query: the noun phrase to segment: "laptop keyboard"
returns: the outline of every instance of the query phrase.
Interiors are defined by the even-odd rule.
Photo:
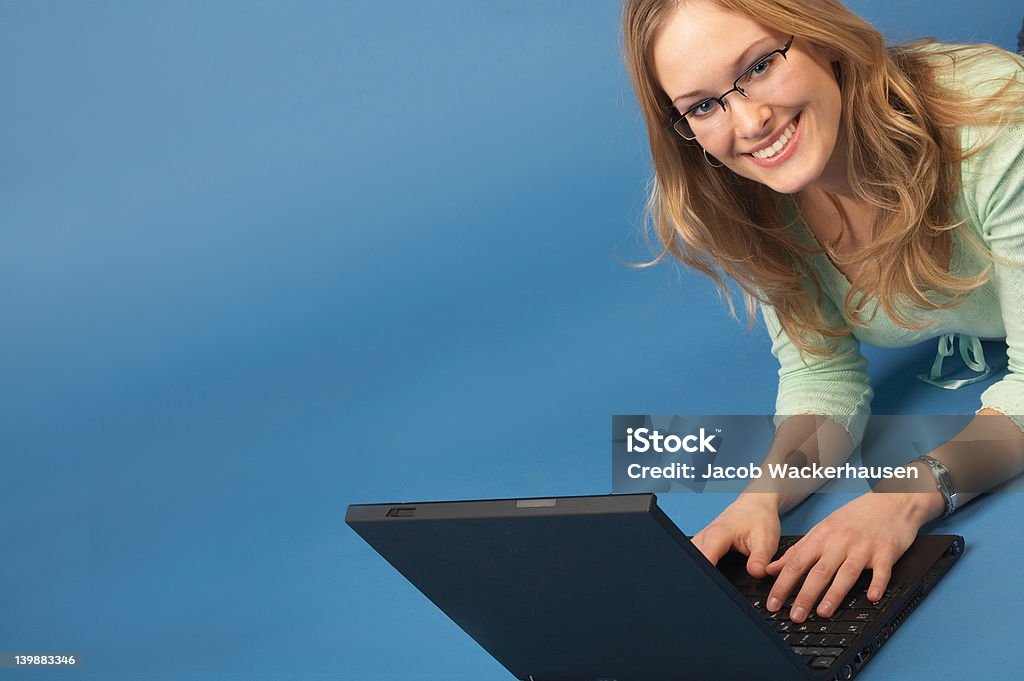
[[[753,608],[758,610],[796,654],[801,656],[812,669],[828,669],[845,653],[898,593],[899,589],[888,589],[877,604],[867,599],[868,578],[862,577],[854,586],[831,618],[822,618],[812,611],[804,622],[798,624],[789,620],[789,612],[795,597],[790,596],[779,611],[771,612],[766,609],[765,604],[770,586],[770,581],[750,578],[737,585]],[[779,556],[788,546],[780,548]]]
[[[887,590],[878,603],[873,603],[866,598],[866,585],[857,585],[850,593],[831,618],[822,618],[812,612],[803,623],[794,623],[789,618],[789,610],[795,600],[791,596],[779,611],[771,612],[766,609],[764,603],[766,595],[748,595],[748,601],[758,610],[796,654],[802,657],[814,669],[827,669],[851,646],[858,637],[881,612],[896,594],[896,590]]]

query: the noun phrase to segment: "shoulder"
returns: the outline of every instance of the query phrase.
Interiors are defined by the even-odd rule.
[[[978,153],[983,157],[974,160],[1002,165],[1004,156],[1017,157],[1020,151],[1024,116],[1024,57],[988,44],[966,45],[929,41],[889,48],[918,59],[917,67],[926,69],[943,92],[936,97],[945,111],[933,112],[939,125],[957,125],[963,157],[967,165],[975,165],[969,161]]]
[[[896,51],[919,57],[931,68],[937,82],[942,86],[958,92],[963,96],[985,97],[996,93],[1012,81],[1024,84],[1024,58],[995,46],[986,44],[969,45],[944,43],[930,41],[891,48]]]
[[[967,219],[986,240],[996,235],[995,231],[1005,231],[1005,227],[1012,227],[1014,232],[1019,233],[1024,215],[1020,208],[1024,199],[1024,126],[1018,124],[991,128],[966,128],[961,130],[961,144],[968,154],[960,165],[961,184],[959,206],[960,217]]]
[[[959,214],[963,218],[967,218],[982,235],[988,237],[996,222],[993,218],[1019,203],[1024,187],[1024,100],[1024,58],[990,45],[960,45],[931,42],[903,48],[921,56],[932,70],[936,82],[952,95],[951,100],[962,102],[961,121],[958,127],[962,159],[960,163],[961,183]]]

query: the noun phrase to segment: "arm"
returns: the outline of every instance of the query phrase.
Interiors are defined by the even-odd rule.
[[[877,601],[882,597],[891,575],[892,567],[914,540],[922,526],[945,513],[945,499],[937,489],[933,474],[924,463],[916,463],[919,479],[887,480],[872,491],[843,506],[817,525],[779,560],[767,566],[766,573],[779,576],[766,603],[769,610],[778,610],[801,580],[805,580],[794,601],[790,617],[797,622],[803,621],[821,597],[816,614],[829,618],[865,569],[873,570],[867,598]],[[959,434],[929,454],[945,465],[961,493],[961,504],[1024,470],[1024,434],[1014,421],[992,410],[983,409]]]
[[[1006,331],[1008,363],[1007,374],[982,394],[982,408],[962,432],[930,454],[945,465],[961,493],[961,504],[1024,471],[1024,124],[1003,129],[990,146],[962,165],[964,196],[961,211],[968,216],[968,222],[980,227],[980,238],[991,251],[994,260],[992,276],[998,298],[998,310]]]
[[[946,466],[965,502],[1024,471],[1024,241],[1024,125],[1002,129],[989,147],[962,164],[964,191],[958,213],[979,230],[980,236],[995,258],[992,273],[1008,344],[1008,374],[983,393],[981,410],[962,432],[929,454]],[[865,567],[874,570],[868,598],[879,598],[887,584],[893,564],[910,545],[923,524],[944,514],[945,500],[937,490],[931,471],[922,464],[916,464],[921,473],[919,481],[890,481],[836,511],[818,525],[777,563],[768,566],[768,572],[779,576],[772,593],[777,606],[806,574],[791,615],[801,621],[827,587],[817,614],[828,617]]]
[[[776,435],[762,465],[772,463],[839,465],[846,461],[860,442],[870,411],[870,402],[873,395],[867,370],[867,363],[860,352],[860,342],[851,334],[839,339],[836,355],[825,358],[802,355],[783,330],[773,309],[762,304],[762,313],[772,344],[772,352],[779,361],[779,385],[776,403]],[[778,513],[785,513],[822,485],[820,481],[785,482],[785,493],[767,477],[752,482],[747,491],[773,495]],[[827,323],[834,326],[846,325],[835,303],[825,297],[820,304]]]
[[[762,312],[772,343],[772,351],[779,361],[779,387],[776,408],[777,431],[763,463],[775,463],[836,465],[846,461],[860,439],[868,416],[872,393],[866,369],[866,362],[860,353],[858,341],[851,335],[841,339],[839,355],[829,358],[803,357],[782,329],[773,310],[764,304]],[[696,545],[714,564],[731,548],[748,556],[747,570],[753,576],[759,578],[766,576],[766,566],[777,550],[780,531],[779,515],[794,507],[819,487],[822,481],[786,481],[784,490],[767,477],[752,481],[743,493],[710,524],[693,538]],[[824,300],[822,309],[830,323],[837,325],[844,323],[832,301]]]

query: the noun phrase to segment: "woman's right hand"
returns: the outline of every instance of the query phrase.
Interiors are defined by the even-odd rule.
[[[731,549],[748,556],[747,572],[757,580],[767,576],[766,567],[778,549],[781,528],[776,497],[769,493],[748,492],[741,495],[706,527],[692,537],[692,542],[714,565]]]

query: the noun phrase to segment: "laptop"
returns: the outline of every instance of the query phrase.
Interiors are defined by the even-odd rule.
[[[887,593],[878,604],[866,600],[867,579],[863,576],[832,619],[811,617],[799,626],[788,619],[788,609],[772,614],[763,607],[771,582],[747,576],[744,556],[729,554],[714,567],[658,506],[654,494],[619,495],[362,505],[349,506],[345,522],[514,676],[523,681],[654,681],[707,680],[725,681],[844,680],[854,678],[963,553],[963,537],[946,535],[920,536],[894,567]],[[783,537],[780,552],[800,538]]]

